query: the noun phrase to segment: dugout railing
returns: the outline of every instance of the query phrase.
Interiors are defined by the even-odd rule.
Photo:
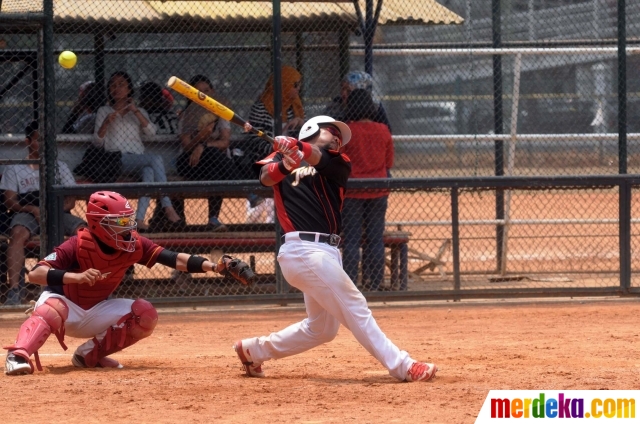
[[[440,193],[449,199],[448,218],[425,224],[428,228],[445,227],[451,241],[451,251],[444,257],[446,278],[434,276],[432,289],[428,284],[412,287],[413,283],[409,281],[409,291],[366,292],[367,298],[379,300],[414,300],[441,299],[454,300],[480,298],[585,296],[635,296],[640,294],[640,288],[634,279],[634,271],[640,271],[640,263],[634,264],[633,249],[639,237],[633,231],[640,221],[631,193],[640,186],[640,175],[580,177],[508,177],[408,179],[404,178],[355,180],[350,183],[350,189],[376,190],[387,189],[393,194],[420,195],[427,193]],[[593,252],[589,245],[604,249],[586,260],[598,262],[599,258],[615,258],[604,273],[600,262],[592,272],[589,266],[583,268],[547,270],[543,269],[515,270],[503,272],[496,268],[495,258],[487,258],[488,266],[483,270],[472,270],[467,265],[468,245],[475,238],[464,236],[465,228],[482,225],[492,229],[494,240],[498,226],[506,224],[511,228],[520,226],[533,227],[544,225],[551,227],[558,222],[573,226],[573,233],[580,233],[580,226],[588,226],[577,246],[583,246],[584,253]],[[494,194],[508,190],[537,193],[538,200],[544,198],[543,194],[552,192],[609,193],[601,205],[618,214],[605,219],[566,216],[552,220],[513,220],[508,223],[497,223],[493,220],[470,220],[463,217],[470,212],[464,205],[468,199],[480,193]],[[168,194],[189,197],[212,193],[234,196],[267,189],[252,181],[195,182],[136,184],[53,186],[51,196],[59,200],[70,195],[85,198],[94,191],[102,189],[116,190],[127,196]],[[276,281],[275,292],[265,293],[246,291],[240,294],[205,295],[150,298],[155,302],[194,304],[205,304],[223,302],[260,302],[281,304],[302,301],[301,294],[292,289],[281,276]],[[603,228],[607,228],[606,244],[597,239]],[[598,210],[595,201],[589,201],[583,210]],[[62,242],[62,235],[57,231],[50,234],[53,240]],[[566,285],[566,275],[572,276],[578,284]],[[564,236],[560,235],[552,243],[562,243]],[[610,205],[612,198],[616,200],[616,205]],[[512,240],[518,240],[518,235],[512,235]],[[479,279],[484,280],[484,284],[476,284]],[[139,292],[139,296],[146,297],[146,293]],[[524,239],[535,240],[534,235]],[[551,261],[559,260],[550,255]],[[536,279],[533,275],[545,275]]]

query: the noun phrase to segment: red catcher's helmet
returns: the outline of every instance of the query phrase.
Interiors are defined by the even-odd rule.
[[[131,207],[127,199],[118,193],[110,191],[101,191],[92,194],[87,205],[87,210],[86,217],[90,232],[101,241],[112,248],[129,252],[135,251],[135,243],[137,239],[137,234],[136,230],[137,226],[134,215],[134,211]]]

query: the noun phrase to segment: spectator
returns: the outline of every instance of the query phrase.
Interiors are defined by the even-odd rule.
[[[282,114],[281,121],[283,126],[282,131],[283,135],[297,136],[298,132],[304,121],[304,110],[299,94],[302,82],[302,76],[295,68],[288,66],[282,66],[281,72],[282,86],[281,94],[282,100]],[[274,79],[272,74],[269,78],[262,93],[257,101],[253,104],[249,114],[248,121],[255,128],[264,132],[270,136],[274,136]],[[247,222],[258,222],[262,215],[266,213],[266,222],[273,222],[273,199],[267,199],[267,201],[259,205],[247,204]],[[260,159],[270,153],[272,147],[264,141],[262,150],[256,153]]]
[[[179,125],[180,141],[184,152],[180,156],[177,161],[178,174],[189,180],[235,180],[248,178],[234,160],[230,147],[230,140],[231,130],[229,121],[217,117],[195,103],[189,102],[180,117]],[[219,221],[219,215],[223,200],[222,196],[210,196],[208,200],[209,212],[208,225],[215,231],[227,231],[227,227]],[[190,79],[190,84],[203,93],[214,98],[215,92],[212,83],[208,78],[202,75],[197,75]],[[251,194],[251,198],[257,197]]]
[[[77,134],[93,134],[94,130],[97,111],[100,107],[104,105],[106,100],[104,95],[103,88],[93,83],[82,93],[84,93],[79,103],[82,109],[80,114],[71,127],[70,132]]]
[[[282,133],[285,134],[300,128],[304,122],[304,112],[301,100],[299,94],[302,82],[302,76],[295,68],[288,66],[283,66],[281,74],[282,82],[282,122],[283,126]],[[255,128],[263,131],[272,137],[274,134],[274,83],[272,74],[269,78],[262,93],[257,101],[253,104],[249,114],[249,122]]]
[[[179,134],[178,125],[178,116],[174,109],[174,98],[167,89],[163,89],[159,84],[150,81],[143,84],[140,88],[140,107],[148,112],[150,121],[156,126],[156,135],[175,135],[177,140]],[[175,226],[164,216],[164,209],[158,200],[152,217],[149,221],[149,227],[151,231],[169,231]],[[184,210],[184,200],[180,198],[171,198],[172,205],[182,220],[186,221]]]
[[[64,125],[62,129],[62,133],[68,134],[69,133],[75,133],[73,127],[76,122],[85,113],[86,109],[86,104],[85,97],[89,90],[93,87],[95,87],[95,83],[92,81],[86,81],[80,85],[78,94],[78,98],[75,103],[68,118]]]
[[[373,97],[373,80],[370,74],[362,71],[352,71],[347,74],[341,83],[341,90],[340,95],[335,97],[327,107],[325,113],[335,119],[346,121],[347,98],[352,91],[358,89],[364,89]],[[385,110],[382,104],[373,100],[376,107],[376,113],[372,121],[385,124],[391,133],[391,127]]]
[[[343,213],[345,243],[343,253],[344,270],[353,281],[357,281],[358,267],[360,260],[360,245],[364,234],[364,243],[362,247],[362,284],[365,290],[378,290],[383,281],[385,259],[383,237],[387,205],[388,191],[348,191],[344,200]],[[387,126],[373,121],[379,109],[366,89],[356,89],[351,92],[348,98],[346,112],[347,123],[352,133],[351,141],[345,146],[343,151],[351,159],[352,169],[350,178],[383,178],[388,176],[394,160],[394,149],[391,134]]]
[[[124,72],[120,71],[111,75],[108,84],[108,96],[109,104],[100,108],[97,113],[94,137],[94,146],[103,147],[108,152],[121,152],[122,172],[128,174],[139,173],[143,182],[167,182],[163,160],[161,156],[154,154],[146,154],[142,139],[142,135],[152,136],[156,134],[156,126],[149,121],[149,116],[144,109],[136,107],[133,97],[134,91],[130,76]],[[150,201],[149,197],[140,197],[136,214],[136,220],[139,230],[147,230],[148,226],[144,221]],[[160,200],[167,219],[177,226],[181,226],[183,222],[173,207],[169,198],[165,196]]]
[[[32,235],[39,233],[39,219],[40,215],[39,202],[39,166],[34,164],[7,165],[0,181],[0,190],[3,190],[5,207],[13,213],[9,227],[9,243],[6,254],[7,260],[9,290],[6,297],[5,305],[21,305],[23,296],[20,278],[25,259],[24,247]],[[63,219],[65,234],[69,236],[74,235],[79,228],[87,225],[79,218],[70,214],[70,210],[75,206],[75,198],[67,197],[63,203],[65,213]],[[34,121],[27,126],[25,132],[26,136],[25,140],[28,150],[27,160],[39,160],[39,139],[38,124]],[[61,161],[57,161],[57,180],[61,183],[67,185],[74,185],[75,181],[71,172],[66,164]]]
[[[120,152],[112,152],[107,154],[103,148],[98,148],[91,144],[85,151],[81,163],[76,166],[73,170],[74,175],[82,176],[94,183],[114,183],[122,170],[121,163],[121,156]],[[82,134],[94,134],[97,111],[106,101],[103,88],[91,82],[83,89],[81,89],[81,96],[78,102],[78,108],[79,114],[72,113],[67,122],[64,129],[66,133]]]
[[[146,82],[140,88],[140,107],[147,111],[151,122],[156,126],[156,134],[178,134],[178,116],[173,110],[174,99],[170,92],[154,82]]]

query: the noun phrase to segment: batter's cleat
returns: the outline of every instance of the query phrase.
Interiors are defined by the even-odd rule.
[[[100,359],[96,365],[96,368],[112,368],[121,369],[124,367],[116,359],[105,357]],[[74,354],[72,358],[72,364],[79,368],[88,368],[83,357],[78,354]]]
[[[408,371],[406,376],[405,381],[409,382],[424,381],[428,381],[435,377],[438,368],[435,364],[418,362],[414,362]]]
[[[7,354],[5,365],[5,374],[11,376],[18,375],[31,374],[33,373],[33,369],[28,360],[22,356],[16,355],[11,352]]]
[[[233,347],[238,357],[242,363],[247,376],[250,377],[261,378],[265,377],[265,375],[261,368],[262,363],[258,364],[254,364],[250,354],[249,349],[243,349],[242,340],[239,340],[234,343]]]

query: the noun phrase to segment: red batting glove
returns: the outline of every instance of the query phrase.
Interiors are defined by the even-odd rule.
[[[274,138],[274,142],[273,146],[274,150],[282,153],[285,155],[289,155],[293,153],[295,147],[296,152],[298,149],[298,140],[292,137],[284,136],[277,136]]]
[[[300,167],[303,156],[302,152],[299,151],[297,146],[294,146],[290,154],[285,154],[282,160],[284,167],[290,172]]]

